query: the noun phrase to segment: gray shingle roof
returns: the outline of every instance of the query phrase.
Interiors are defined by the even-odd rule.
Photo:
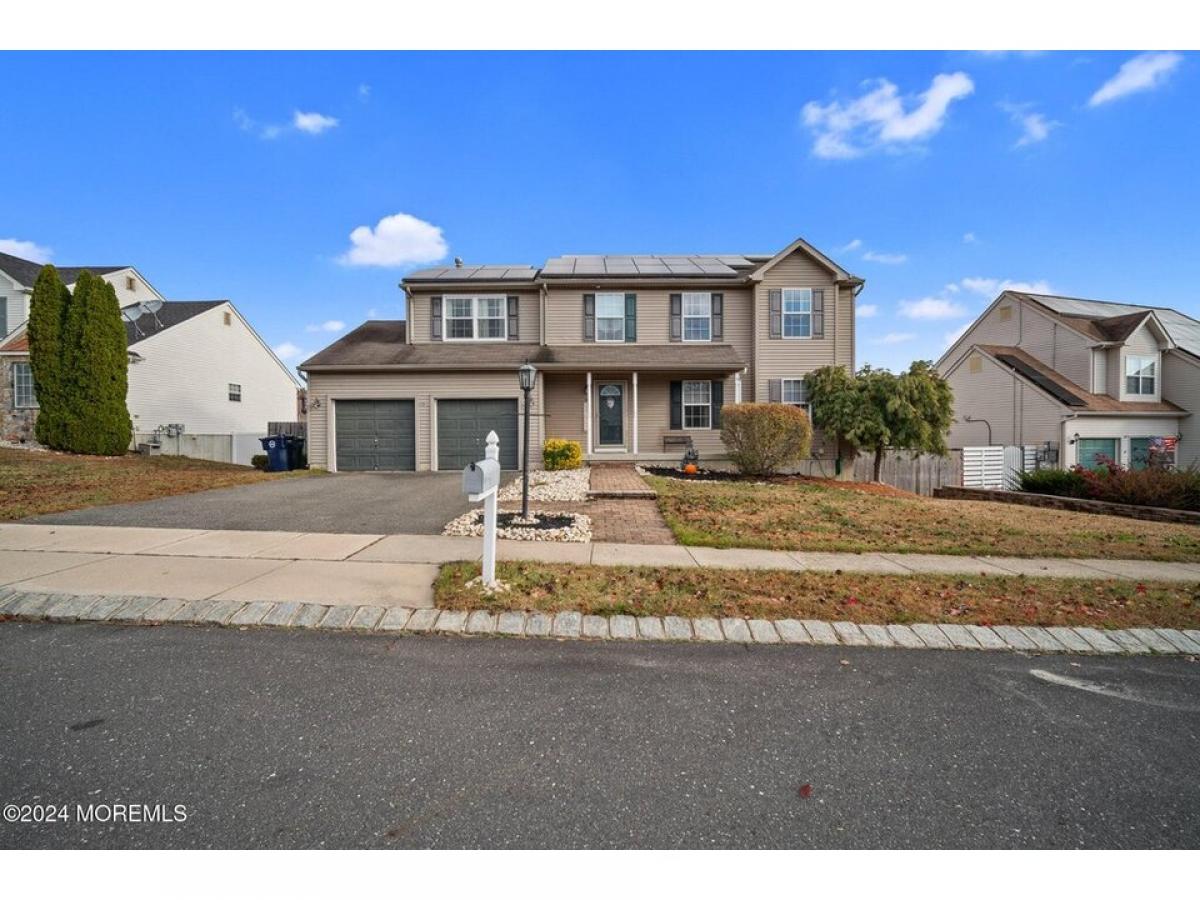
[[[404,280],[410,282],[466,281],[490,282],[533,282],[539,271],[533,267],[522,265],[478,265],[459,267],[455,266],[426,268],[409,273]]]
[[[32,287],[44,264],[27,260],[0,252],[0,269],[25,287]],[[82,272],[87,270],[97,275],[102,275],[128,268],[130,266],[90,266],[68,267],[56,266],[60,277],[65,284],[73,284]]]
[[[1017,292],[1061,315],[1085,318],[1091,320],[1110,320],[1105,324],[1119,327],[1121,323],[1111,322],[1115,318],[1153,311],[1164,328],[1178,347],[1195,356],[1200,357],[1200,321],[1167,307],[1155,307],[1024,292]]]
[[[224,300],[211,300],[209,301],[168,301],[154,314],[143,314],[134,322],[125,322],[127,345],[131,346],[145,339],[168,329],[214,307],[224,304]]]

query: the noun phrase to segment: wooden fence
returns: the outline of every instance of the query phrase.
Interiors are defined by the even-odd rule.
[[[266,435],[280,435],[307,438],[306,426],[306,422],[268,422]]]
[[[945,486],[959,486],[962,482],[962,451],[953,450],[945,457],[930,455],[914,455],[888,450],[883,459],[880,475],[880,481],[900,489],[927,496],[932,495],[935,489]],[[870,482],[873,478],[874,456],[868,453],[860,455],[855,461],[853,475],[855,481]]]

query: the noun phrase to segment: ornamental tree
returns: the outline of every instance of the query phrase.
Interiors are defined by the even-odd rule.
[[[54,266],[45,265],[33,285],[27,329],[31,370],[39,409],[35,427],[35,437],[41,443],[55,449],[63,449],[64,395],[63,347],[62,336],[66,308],[71,296]]]

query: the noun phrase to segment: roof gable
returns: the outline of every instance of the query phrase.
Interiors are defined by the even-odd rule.
[[[755,281],[761,280],[764,274],[772,268],[797,251],[803,252],[816,262],[830,271],[838,280],[861,283],[862,279],[849,273],[835,262],[823,254],[802,238],[798,238],[785,248],[750,273],[750,280]]]

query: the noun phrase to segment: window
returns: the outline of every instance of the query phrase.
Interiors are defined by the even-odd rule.
[[[1089,469],[1097,468],[1109,462],[1118,462],[1118,440],[1114,438],[1079,438],[1077,442],[1076,455],[1078,464],[1083,467]]]
[[[1176,464],[1176,457],[1177,437],[1136,437],[1130,439],[1130,468],[1137,470],[1149,468],[1173,468]]]
[[[226,311],[223,317],[225,327],[226,326],[232,326],[232,312]]]
[[[443,309],[445,340],[507,340],[507,301],[505,296],[481,296],[477,297],[445,297]]]
[[[811,338],[812,318],[812,289],[782,289],[782,330],[784,338]]]
[[[621,293],[598,293],[595,298],[596,332],[596,342],[623,342],[625,338],[625,295]]]
[[[707,429],[711,427],[711,383],[707,381],[684,381],[682,387],[683,423],[685,429]]]
[[[690,292],[682,294],[682,313],[683,327],[682,336],[684,341],[711,341],[711,294],[706,292]]]
[[[1126,393],[1132,395],[1155,395],[1156,383],[1156,357],[1132,356],[1125,357]]]
[[[125,285],[127,290],[132,292],[136,290],[136,281],[134,277],[130,276],[125,276]]]
[[[29,362],[16,362],[12,365],[14,408],[36,408],[38,404],[35,394],[33,378]]]
[[[807,396],[804,380],[799,378],[782,379],[781,399],[783,403],[793,405],[807,410],[808,405]]]
[[[228,400],[235,402],[241,402],[242,396],[242,390],[240,384],[229,383],[228,386]]]

